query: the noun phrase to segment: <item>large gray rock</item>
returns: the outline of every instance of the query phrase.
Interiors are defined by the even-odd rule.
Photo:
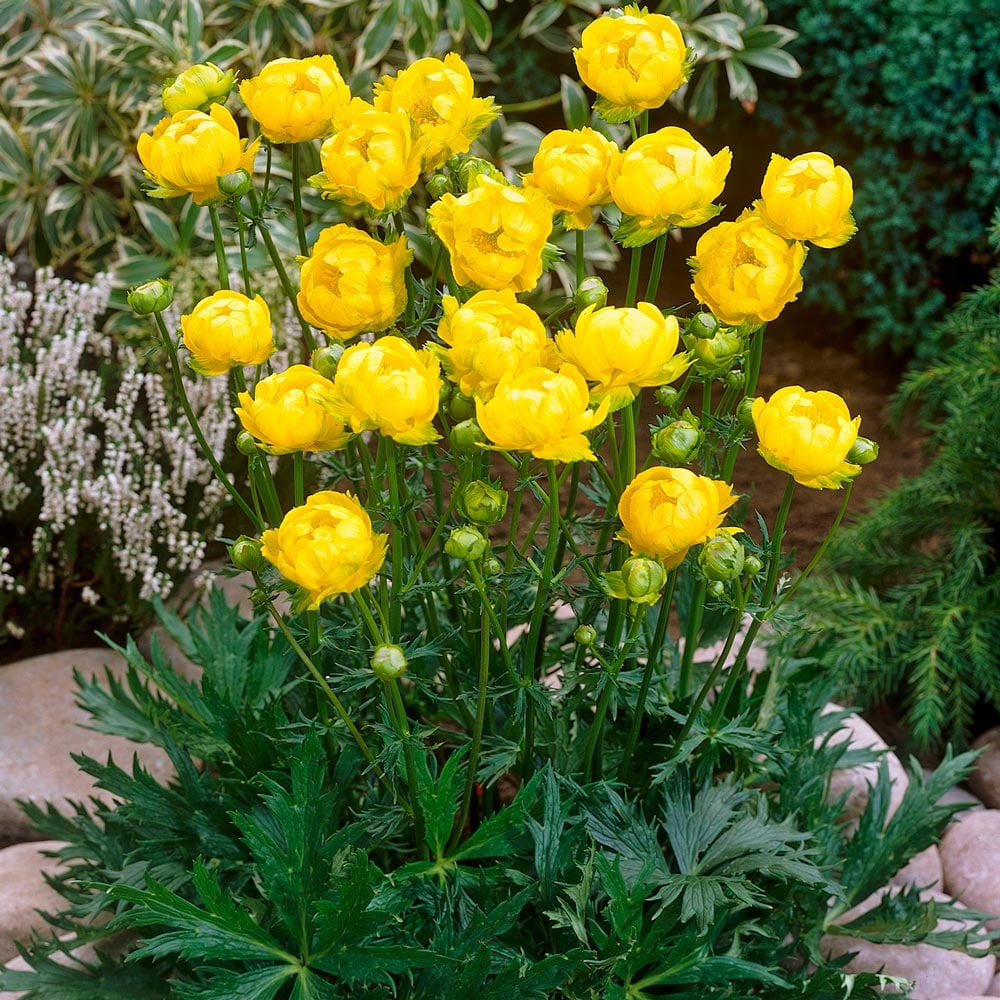
[[[973,742],[972,748],[983,750],[976,762],[975,768],[967,780],[970,789],[983,804],[991,808],[1000,808],[1000,727],[989,730],[982,734]]]
[[[940,843],[943,872],[943,883],[945,891],[961,899],[966,906],[997,915],[998,919],[988,922],[991,929],[1000,928],[1000,809],[971,810],[959,816],[946,831]]]
[[[129,771],[136,753],[143,766],[162,782],[173,772],[169,760],[162,751],[83,728],[90,716],[76,705],[77,690],[72,673],[76,667],[85,677],[104,676],[104,664],[121,673],[125,665],[120,656],[110,649],[76,649],[41,656],[0,667],[0,711],[4,720],[0,728],[0,845],[39,839],[16,800],[63,805],[66,799],[85,801],[92,795],[108,798],[95,790],[92,779],[78,768],[69,755],[81,752],[103,762],[110,754],[118,765]]]
[[[47,925],[38,911],[58,912],[66,904],[62,897],[46,883],[42,873],[53,873],[60,865],[57,859],[44,856],[42,852],[57,850],[65,845],[61,842],[45,841],[19,844],[0,850],[0,963],[8,961],[18,955],[15,942],[26,942],[34,929],[42,929]]]
[[[855,953],[843,970],[847,972],[883,972],[888,975],[906,978],[914,983],[911,1000],[940,1000],[944,997],[985,997],[996,972],[996,957],[992,954],[976,957],[926,944],[909,945],[876,944],[843,935],[826,935],[821,941],[821,949],[828,957],[838,957],[850,953]],[[960,921],[940,921],[941,929],[963,927]],[[924,896],[946,902],[949,897],[939,892],[929,892]]]

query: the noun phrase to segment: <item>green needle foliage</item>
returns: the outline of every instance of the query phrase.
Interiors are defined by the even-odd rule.
[[[895,399],[897,415],[915,411],[926,438],[929,460],[923,473],[898,485],[836,541],[829,555],[830,577],[807,584],[800,600],[812,638],[794,642],[800,653],[807,646],[855,697],[871,704],[885,698],[904,707],[904,719],[916,748],[940,747],[946,740],[965,742],[972,734],[977,708],[983,704],[1000,711],[1000,446],[996,416],[1000,408],[1000,276],[995,271],[989,283],[964,298],[933,335],[938,341],[953,344],[933,366],[906,377]]]

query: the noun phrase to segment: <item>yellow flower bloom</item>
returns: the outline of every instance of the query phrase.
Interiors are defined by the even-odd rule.
[[[192,355],[190,366],[200,374],[212,376],[226,374],[233,365],[261,365],[275,350],[268,306],[258,294],[252,299],[236,291],[221,290],[200,301],[190,313],[180,317],[184,343]]]
[[[163,105],[168,114],[172,115],[185,110],[198,110],[207,112],[213,103],[224,104],[232,88],[236,76],[233,70],[224,71],[211,62],[190,66],[164,86],[162,93]]]
[[[331,132],[334,115],[351,101],[350,91],[331,55],[317,55],[301,59],[279,58],[268,62],[258,75],[241,83],[239,89],[241,98],[266,137],[276,143],[303,142],[321,137]]]
[[[627,247],[641,246],[675,226],[690,227],[702,224],[717,215],[721,208],[712,201],[722,192],[731,164],[731,152],[727,146],[713,156],[683,128],[667,127],[638,139],[612,159],[609,170],[609,182],[612,199],[626,217],[616,233],[618,242]]]
[[[490,399],[501,376],[531,367],[548,367],[557,360],[554,343],[548,338],[541,320],[529,306],[518,302],[510,289],[480,291],[463,304],[449,295],[442,298],[443,313],[437,332],[449,349],[441,352],[446,374],[466,397],[480,396],[484,401]]]
[[[628,5],[621,11],[609,12],[590,23],[582,32],[580,48],[574,49],[573,53],[581,80],[601,97],[596,108],[608,121],[621,122],[637,116],[642,110],[660,107],[687,79],[692,67],[681,31],[675,22],[665,15],[651,14],[636,5]]]
[[[139,136],[137,151],[147,178],[156,185],[147,192],[152,197],[165,198],[192,195],[198,205],[223,198],[218,187],[219,178],[240,168],[252,174],[254,157],[260,140],[249,143],[240,137],[236,123],[231,114],[221,104],[212,104],[209,113],[197,111],[181,111],[159,122],[151,134],[145,133]]]
[[[490,401],[476,400],[477,422],[495,447],[506,450],[527,451],[537,458],[565,462],[596,459],[585,433],[599,424],[607,416],[608,404],[606,400],[593,411],[589,409],[589,392],[583,376],[571,365],[563,365],[557,372],[538,366],[502,376]]]
[[[848,461],[847,457],[857,438],[861,417],[852,419],[845,401],[837,394],[826,391],[806,391],[797,385],[778,389],[768,401],[758,397],[752,404],[752,416],[759,440],[758,451],[768,464],[791,475],[798,484],[815,489],[838,488],[861,471],[861,467]]]
[[[594,401],[609,400],[611,410],[616,410],[631,402],[643,387],[664,385],[679,377],[691,362],[685,354],[678,354],[679,326],[675,316],[665,316],[653,303],[639,302],[635,308],[606,307],[597,309],[592,306],[585,308],[578,318],[573,331],[565,330],[556,335],[556,345],[562,358],[577,368],[587,380],[598,384],[590,392]]]
[[[697,300],[709,308],[721,322],[735,326],[747,321],[758,324],[775,319],[787,303],[795,300],[802,288],[801,270],[807,250],[800,241],[790,244],[768,227],[759,216],[746,212],[734,222],[723,222],[704,233],[698,241],[694,257],[689,260],[694,278],[692,288]]]
[[[619,149],[613,142],[594,129],[582,128],[575,130],[556,130],[543,137],[533,161],[532,172],[523,178],[524,187],[535,187],[544,192],[555,209],[563,213],[563,223],[566,229],[585,229],[593,222],[593,207],[608,203],[611,199],[608,183],[609,165]]]
[[[310,178],[310,183],[322,190],[323,197],[337,200],[348,206],[366,206],[378,214],[393,213],[404,204],[421,171],[422,144],[416,140],[414,122],[405,111],[380,111],[356,97],[335,119],[335,133],[323,142],[320,153],[323,172]]]
[[[296,604],[297,610],[316,610],[323,601],[341,594],[351,593],[366,585],[381,568],[385,560],[387,535],[374,533],[369,515],[352,494],[323,490],[310,496],[304,505],[290,509],[278,527],[266,530],[261,539],[263,556],[276,567],[283,577],[299,586],[303,592]]]
[[[337,340],[348,340],[362,332],[379,332],[391,326],[406,307],[405,269],[414,255],[403,238],[384,244],[360,230],[343,223],[322,230],[309,258],[302,261],[297,302],[302,318]]]
[[[417,60],[393,77],[386,76],[374,88],[375,95],[374,106],[381,111],[403,110],[408,113],[416,124],[419,137],[423,143],[423,169],[436,170],[453,154],[467,152],[472,143],[498,115],[492,98],[475,98],[473,80],[469,69],[457,53],[448,53],[443,60],[429,57]]]
[[[299,364],[260,380],[252,392],[239,393],[240,405],[235,411],[244,429],[258,441],[263,450],[273,454],[284,454],[297,451],[319,452],[342,448],[352,436],[343,423],[332,416],[323,401],[333,391],[333,383],[310,366]]]
[[[360,343],[346,349],[338,364],[332,393],[327,402],[330,411],[338,418],[347,422],[355,433],[373,429],[402,444],[421,445],[437,440],[440,436],[433,425],[438,409],[441,384],[438,361],[430,351],[417,349],[400,337],[384,336],[371,343]]]
[[[455,279],[462,285],[474,285],[484,289],[511,289],[516,292],[528,291],[535,286],[543,270],[542,252],[552,229],[552,206],[542,192],[534,188],[518,189],[485,176],[478,177],[477,186],[459,198],[448,193],[430,207],[427,216],[430,226],[448,250]]]
[[[857,231],[850,209],[853,201],[853,184],[849,173],[823,152],[810,152],[788,159],[773,153],[761,187],[761,198],[754,206],[765,222],[786,239],[812,242],[816,246],[830,248],[842,245]]]
[[[654,467],[642,472],[627,486],[620,498],[618,511],[623,527],[616,537],[630,546],[633,555],[644,555],[659,559],[665,568],[670,569],[679,565],[693,545],[700,544],[717,533],[728,509],[736,502],[737,497],[728,483],[700,476],[684,468]],[[734,533],[741,529],[728,528],[722,530]]]

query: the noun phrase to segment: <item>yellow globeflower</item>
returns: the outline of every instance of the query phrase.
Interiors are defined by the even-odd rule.
[[[608,183],[609,167],[618,150],[617,145],[595,130],[588,127],[575,130],[556,130],[543,137],[533,161],[532,172],[523,178],[525,187],[536,187],[545,193],[555,210],[563,213],[563,223],[566,229],[585,229],[593,222],[593,207],[608,203],[611,199]]]
[[[278,527],[264,531],[261,539],[263,556],[277,568],[281,575],[301,588],[296,610],[316,610],[323,601],[341,594],[351,593],[366,585],[381,568],[385,560],[387,535],[374,533],[369,515],[352,494],[323,490],[310,496],[304,505],[290,509]]]
[[[481,290],[463,304],[451,296],[442,297],[443,313],[438,329],[439,336],[449,349],[441,352],[446,373],[465,396],[490,399],[499,380],[507,373],[516,373],[528,367],[548,367],[557,360],[553,341],[547,337],[542,321],[532,308],[517,301],[512,290]]]
[[[165,198],[192,195],[197,204],[204,204],[222,198],[218,185],[219,178],[240,168],[252,174],[254,157],[260,140],[249,143],[240,137],[236,123],[231,114],[220,104],[212,104],[208,113],[193,110],[181,111],[159,122],[151,134],[145,133],[139,136],[137,151],[147,177],[155,186],[146,192],[152,197]]]
[[[835,164],[831,157],[821,152],[808,152],[790,160],[773,153],[761,187],[761,199],[755,203],[755,208],[766,223],[786,239],[810,242],[822,248],[830,248],[842,245],[857,231],[850,209],[853,201],[853,182],[846,169]]]
[[[657,558],[667,570],[678,566],[692,546],[704,542],[719,531],[727,510],[736,502],[737,497],[728,483],[700,476],[685,468],[653,467],[642,472],[626,487],[619,500],[618,513],[623,526],[617,537],[630,546],[632,553]],[[721,530],[736,533],[741,529],[727,528]]]
[[[240,83],[239,92],[248,110],[266,137],[276,143],[295,143],[319,138],[331,132],[334,115],[351,101],[350,91],[332,55],[317,55],[301,59],[279,58],[268,62],[257,76]]]
[[[492,98],[474,98],[474,83],[469,69],[457,53],[448,53],[443,60],[430,57],[419,59],[392,77],[387,76],[374,86],[374,106],[381,111],[406,111],[415,122],[422,145],[424,170],[434,170],[443,165],[450,156],[468,151],[472,143],[498,115]]]
[[[562,358],[577,368],[588,381],[597,383],[591,394],[594,401],[609,400],[611,409],[616,410],[631,402],[642,388],[667,384],[680,376],[690,364],[689,356],[677,353],[680,327],[675,316],[665,316],[653,303],[639,302],[635,308],[603,307],[589,306],[582,311],[573,331],[565,330],[556,335],[556,345]]]
[[[674,226],[686,228],[702,224],[717,215],[721,207],[712,202],[722,192],[733,158],[727,146],[713,156],[684,129],[671,126],[639,138],[612,159],[609,170],[609,182],[612,199],[626,217],[616,233],[618,242],[627,247],[642,246]]]
[[[635,117],[644,110],[660,107],[687,79],[693,66],[679,27],[671,18],[660,14],[651,14],[636,5],[627,5],[623,10],[615,9],[591,22],[582,32],[580,48],[574,49],[573,53],[581,80],[601,97],[595,106],[606,120],[620,122]]]
[[[259,442],[262,449],[272,454],[284,454],[297,451],[320,452],[342,448],[351,437],[343,422],[332,416],[323,401],[333,391],[333,383],[310,366],[299,364],[260,380],[252,393],[244,391],[239,394],[240,405],[235,411],[244,429]]]
[[[421,172],[422,144],[416,139],[414,122],[405,111],[379,111],[356,97],[337,117],[334,124],[337,131],[322,143],[320,155],[323,172],[310,178],[310,183],[322,190],[323,197],[337,200],[348,206],[365,206],[379,214],[392,213],[402,207]]]
[[[414,256],[403,237],[386,244],[349,225],[339,224],[322,231],[309,257],[302,261],[297,302],[302,318],[335,339],[348,340],[363,332],[379,332],[391,326],[406,307],[405,269]]]
[[[479,177],[474,188],[459,198],[447,193],[427,211],[430,226],[448,250],[454,276],[460,285],[474,285],[484,289],[510,289],[519,293],[534,288],[543,270],[542,254],[552,229],[552,206],[543,193],[535,188],[518,189],[484,175]]]
[[[384,336],[371,343],[359,343],[345,350],[338,364],[333,389],[327,403],[332,414],[348,423],[354,432],[374,430],[402,444],[421,445],[437,440],[440,436],[432,424],[437,414],[441,385],[438,360],[427,350],[417,350],[406,340],[393,336]]]
[[[845,401],[837,394],[826,391],[806,391],[797,385],[778,389],[767,402],[762,398],[755,399],[752,406],[752,416],[759,439],[758,451],[768,464],[791,475],[798,484],[815,489],[838,488],[861,471],[861,467],[848,461],[847,457],[857,438],[861,417],[852,419]]]
[[[164,86],[162,93],[163,105],[168,114],[172,115],[187,110],[199,110],[207,113],[213,103],[224,104],[232,88],[235,78],[234,70],[224,71],[211,62],[190,66]]]
[[[184,343],[192,355],[190,366],[201,374],[211,376],[226,374],[232,366],[261,365],[275,350],[268,306],[258,294],[252,299],[236,291],[221,290],[200,301],[190,313],[180,317]]]
[[[788,302],[795,300],[802,288],[801,270],[807,250],[800,241],[790,244],[767,226],[759,216],[746,212],[734,222],[723,222],[704,233],[698,241],[694,257],[689,260],[693,275],[693,291],[699,302],[708,307],[720,322],[735,326],[747,321],[758,325],[776,318]]]
[[[538,366],[505,375],[499,382],[490,401],[476,400],[477,422],[494,447],[506,450],[527,451],[537,458],[565,462],[596,459],[585,433],[599,424],[608,413],[608,401],[602,402],[595,411],[589,409],[589,392],[583,376],[571,365],[564,365],[557,371]]]

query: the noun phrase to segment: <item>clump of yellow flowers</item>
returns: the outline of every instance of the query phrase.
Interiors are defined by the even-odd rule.
[[[853,233],[851,176],[821,152],[772,159],[754,206],[699,233],[690,260],[695,311],[663,305],[657,288],[670,233],[711,224],[733,165],[730,149],[708,150],[676,124],[650,130],[649,119],[691,73],[691,55],[671,18],[629,5],[586,26],[574,59],[604,121],[548,133],[523,178],[473,154],[475,141],[500,113],[491,98],[476,96],[471,73],[458,54],[422,59],[377,83],[367,98],[352,94],[332,56],[275,60],[238,86],[247,137],[225,104],[233,79],[214,67],[191,68],[165,91],[166,116],[137,146],[153,198],[191,197],[212,214],[221,287],[185,312],[181,324],[188,363],[201,375],[231,377],[248,469],[246,490],[218,463],[217,470],[250,523],[251,537],[231,550],[239,566],[254,572],[259,602],[289,636],[289,616],[304,615],[306,640],[294,647],[371,763],[383,737],[367,698],[352,706],[336,692],[323,629],[351,635],[344,657],[367,650],[404,754],[412,750],[408,714],[420,711],[396,686],[410,664],[421,663],[420,691],[478,695],[457,711],[469,739],[455,744],[469,782],[497,780],[479,771],[483,733],[495,726],[516,751],[510,765],[526,776],[553,754],[563,710],[587,733],[581,776],[630,775],[642,719],[669,706],[692,720],[710,703],[716,720],[739,695],[749,642],[783,599],[781,533],[796,484],[813,489],[843,488],[875,454],[844,400],[829,391],[793,386],[756,398],[767,327],[801,291],[806,247],[835,248]],[[737,455],[753,427],[762,459],[788,475],[789,487],[773,531],[758,540],[731,517],[744,491],[733,478]],[[273,371],[270,314],[246,262],[247,225],[260,231],[303,333],[291,365]],[[260,149],[288,145],[299,246],[282,252],[270,238],[263,197],[278,175],[258,173]],[[587,267],[584,233],[601,225],[631,254],[629,277],[611,292]],[[556,307],[539,312],[537,291],[556,256],[553,233],[576,233],[575,286]],[[693,660],[702,617],[691,604],[720,608],[730,622],[725,654],[698,674]],[[243,264],[231,290],[221,212],[235,218]],[[165,349],[177,362],[178,340],[140,288],[131,295],[137,310],[155,313]],[[303,184],[337,204],[329,219],[303,217]],[[671,636],[671,611],[681,579],[689,596],[682,635]],[[399,792],[420,829],[420,796],[407,767]],[[303,177],[300,146],[315,143],[322,172]],[[460,837],[470,808],[468,788],[454,826]],[[642,683],[618,689],[622,672],[638,671]],[[292,612],[279,611],[276,594],[292,591]],[[620,724],[604,726],[614,692]],[[485,690],[494,698],[494,717],[487,719]],[[557,607],[569,625],[554,626]]]

